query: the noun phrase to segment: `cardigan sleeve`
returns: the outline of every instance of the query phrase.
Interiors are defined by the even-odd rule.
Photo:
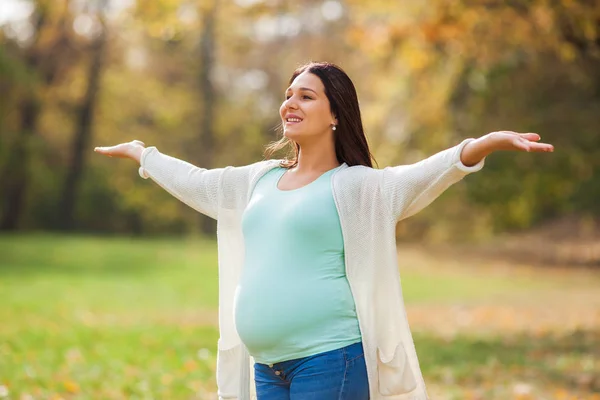
[[[456,146],[440,152],[415,164],[405,165],[384,168],[381,180],[381,187],[384,200],[396,221],[412,216],[430,204],[449,187],[470,173],[478,171],[484,166],[484,159],[474,166],[465,166],[460,159],[461,152],[466,145],[474,139],[470,138],[465,140]]]
[[[197,167],[189,163],[161,153],[154,147],[148,147],[141,153],[139,173],[143,179],[150,178],[172,195],[195,210],[217,220],[219,191],[220,184],[225,168],[207,169]]]

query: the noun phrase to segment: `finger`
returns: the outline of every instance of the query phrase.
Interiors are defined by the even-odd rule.
[[[97,147],[93,150],[96,152],[105,155],[110,155],[113,153],[111,147]]]
[[[553,152],[554,150],[554,146],[550,144],[544,143],[531,143],[531,149],[532,151],[543,152]]]
[[[513,143],[514,147],[520,150],[528,152],[531,150],[530,144],[532,144],[530,142],[526,140],[522,140],[521,138],[517,138],[519,139],[513,141]]]
[[[541,137],[539,134],[535,133],[519,133],[520,137],[524,138],[530,141],[537,141],[541,139]]]
[[[134,143],[139,144],[145,147],[145,143],[139,140],[133,140]]]

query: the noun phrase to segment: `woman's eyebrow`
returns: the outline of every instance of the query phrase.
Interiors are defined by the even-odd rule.
[[[297,89],[300,90],[310,91],[316,94],[318,93],[314,90],[310,88],[306,87],[301,87]],[[291,87],[286,90],[286,93],[290,91],[291,91]]]

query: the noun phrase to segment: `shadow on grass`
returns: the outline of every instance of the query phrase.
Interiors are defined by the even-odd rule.
[[[479,387],[506,382],[528,382],[540,385],[550,384],[554,387],[577,389],[583,393],[597,393],[600,389],[600,331],[576,331],[569,334],[544,333],[539,335],[525,334],[500,336],[492,338],[477,338],[460,335],[450,339],[445,339],[422,333],[415,333],[415,340],[422,370],[427,379],[473,387]]]

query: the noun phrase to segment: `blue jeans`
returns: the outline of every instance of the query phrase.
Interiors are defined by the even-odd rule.
[[[369,387],[362,343],[358,342],[340,349],[329,351],[306,357],[268,365],[259,363],[254,363],[256,391],[258,400],[369,400]]]

